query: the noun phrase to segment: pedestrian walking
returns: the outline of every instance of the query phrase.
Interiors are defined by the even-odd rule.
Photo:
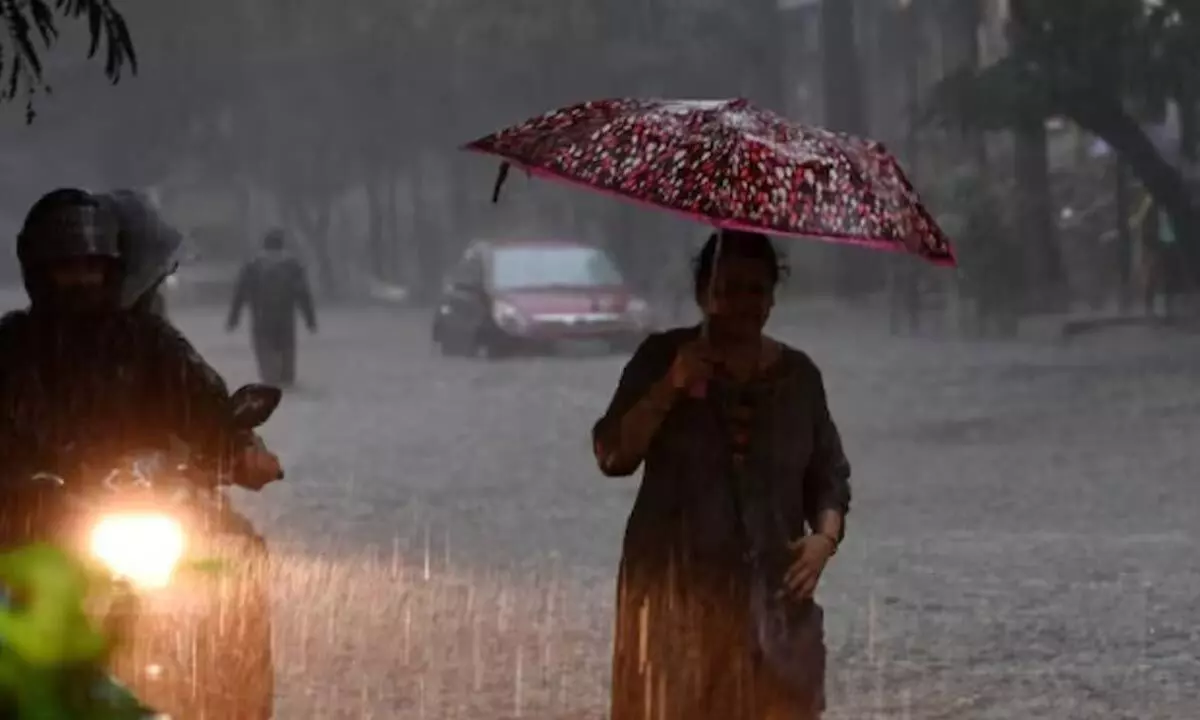
[[[284,232],[280,229],[272,229],[264,238],[261,252],[243,267],[237,279],[226,329],[231,333],[238,327],[243,306],[250,305],[252,342],[261,380],[265,383],[284,388],[294,386],[296,378],[296,315],[302,315],[310,332],[317,332],[317,321],[306,271],[301,261],[288,250]]]

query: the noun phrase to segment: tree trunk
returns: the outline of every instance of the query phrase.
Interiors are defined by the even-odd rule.
[[[368,250],[370,262],[370,271],[376,279],[387,280],[388,262],[386,219],[386,184],[382,178],[382,174],[377,172],[368,172],[363,180],[367,204],[368,236]]]
[[[1189,90],[1184,89],[1180,91],[1177,101],[1179,116],[1180,138],[1180,155],[1189,165],[1194,164],[1200,157],[1200,116],[1197,97]]]
[[[1188,283],[1195,283],[1200,276],[1200,218],[1194,205],[1189,190],[1181,173],[1164,158],[1135,120],[1110,98],[1100,93],[1082,92],[1061,93],[1055,100],[1062,113],[1103,140],[1119,154],[1132,172],[1167,214],[1173,225],[1186,266],[1183,270]]]
[[[1130,226],[1130,188],[1128,167],[1121,159],[1117,158],[1115,164],[1115,217],[1117,237],[1116,254],[1118,289],[1118,303],[1122,312],[1126,312],[1132,307],[1132,280],[1133,238]]]
[[[323,202],[306,199],[292,198],[287,205],[290,210],[290,214],[306,239],[315,264],[318,284],[326,298],[335,299],[340,296],[340,286],[329,245],[330,241],[329,235],[331,216],[331,208],[328,200]]]
[[[327,298],[336,299],[341,296],[341,289],[336,267],[331,252],[330,244],[331,240],[330,233],[331,209],[327,201],[320,209],[314,212],[314,219],[312,225],[311,239],[313,246],[313,250],[317,265],[317,274]]]
[[[823,75],[826,117],[826,124],[835,130],[862,135],[867,133],[864,95],[862,89],[863,83],[859,55],[857,47],[855,2],[844,0],[822,0],[821,11],[821,26]]]
[[[400,230],[400,221],[397,195],[399,191],[396,172],[390,172],[385,175],[382,223],[386,253],[386,277],[393,282],[402,282],[402,240]]]
[[[450,225],[447,229],[447,237],[466,240],[476,229],[480,210],[487,201],[489,186],[479,182],[478,178],[471,171],[471,159],[461,152],[447,156],[441,156],[441,161],[446,163],[445,174],[445,190],[450,211]]]
[[[419,299],[420,286],[423,281],[418,248],[416,239],[418,235],[417,227],[420,201],[416,178],[417,168],[410,165],[399,170],[395,179],[396,188],[395,197],[398,205],[402,204],[404,211],[403,233],[401,229],[401,213],[397,212],[396,252],[398,265],[399,279],[411,291],[413,299]]]
[[[945,69],[948,74],[966,69],[976,71],[980,68],[981,52],[979,33],[983,20],[983,10],[981,0],[949,0],[949,4],[942,2],[941,19],[942,44],[945,49]],[[975,127],[965,127],[960,138],[962,152],[973,165],[976,174],[983,174],[988,165],[986,134],[983,130]]]
[[[826,126],[834,130],[859,135],[868,135],[867,117],[860,58],[857,46],[855,0],[823,0],[820,9],[823,89]],[[876,258],[866,253],[847,248],[837,248],[834,255],[834,287],[838,295],[846,298],[859,297],[880,286],[882,278],[881,267]]]
[[[1056,231],[1055,212],[1049,172],[1048,141],[1045,123],[1040,115],[1032,115],[1022,121],[1015,130],[1014,174],[1017,186],[1017,211],[1016,226],[1022,239],[1021,251],[1024,257],[1026,294],[1034,310],[1059,310],[1063,287],[1063,265]]]
[[[412,185],[414,219],[412,245],[414,261],[417,267],[417,283],[413,290],[416,299],[422,303],[431,302],[436,296],[446,269],[443,260],[442,234],[436,211],[438,203],[429,195],[430,184],[427,180],[430,172],[430,165],[438,159],[424,155],[415,166],[416,178]]]
[[[907,175],[913,184],[920,188],[922,177],[920,128],[918,122],[922,92],[921,66],[919,54],[911,50],[922,46],[920,41],[923,17],[922,0],[914,0],[896,16],[900,38],[900,72],[898,78],[903,89],[902,113],[907,117],[903,144]],[[908,331],[915,331],[920,323],[922,298],[919,275],[913,258],[901,256],[888,258],[890,288],[889,307],[893,331],[898,329],[898,321],[903,314],[908,322]]]
[[[734,46],[735,56],[742,58],[740,73],[745,94],[763,106],[779,112],[785,111],[783,76],[785,68],[784,38],[781,28],[781,13],[777,0],[738,0],[731,12],[745,12],[747,17],[742,34]]]

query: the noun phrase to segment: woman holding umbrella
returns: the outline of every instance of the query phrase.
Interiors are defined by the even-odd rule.
[[[824,708],[824,655],[820,608],[812,598],[820,575],[839,545],[849,502],[849,466],[827,407],[820,373],[809,357],[763,334],[782,269],[770,240],[757,233],[727,233],[721,243],[715,234],[703,248],[695,269],[695,296],[705,317],[704,326],[672,330],[647,339],[627,365],[608,409],[593,430],[596,459],[606,476],[629,476],[644,462],[645,474],[627,529],[619,581],[612,718],[815,719]],[[789,617],[784,631],[789,657],[773,656],[773,638],[758,638],[785,603]]]
[[[668,210],[720,228],[705,245],[695,268],[694,292],[705,320],[697,327],[676,329],[647,338],[626,365],[609,407],[593,429],[593,449],[602,473],[628,477],[644,464],[644,479],[628,524],[620,572],[613,686],[613,720],[813,720],[824,710],[824,653],[821,609],[812,598],[822,572],[842,540],[849,503],[849,466],[828,409],[821,374],[809,356],[762,334],[782,269],[767,233],[913,253],[940,266],[955,266],[953,249],[892,156],[877,142],[793,123],[744,100],[694,101],[619,98],[589,102],[549,112],[470,143],[466,148],[504,159],[493,193],[495,202],[510,167]]]

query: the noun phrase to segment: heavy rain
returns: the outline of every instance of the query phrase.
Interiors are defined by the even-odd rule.
[[[499,159],[462,151],[466,143],[558,108],[606,98],[746,99],[794,123],[879,140],[898,161],[958,263],[930,262],[932,245],[856,246],[837,234],[763,228],[787,264],[764,332],[815,362],[852,471],[850,508],[814,594],[824,612],[825,719],[1194,719],[1200,711],[1197,537],[1200,495],[1200,219],[1200,8],[1184,0],[808,0],[412,2],[35,0],[0,5],[5,102],[0,108],[0,226],[12,249],[0,254],[0,305],[10,312],[30,306],[16,249],[36,200],[56,188],[131,189],[183,240],[154,302],[231,390],[253,382],[284,387],[282,401],[257,431],[286,474],[258,490],[221,489],[267,543],[274,718],[618,719],[693,720],[660,698],[636,713],[614,701],[614,651],[623,542],[641,478],[602,475],[592,434],[640,340],[654,331],[703,325],[706,295],[693,289],[693,262],[716,222],[696,209],[687,217],[513,168],[500,193]],[[193,630],[168,631],[171,661],[152,658],[127,681],[138,692],[191,672]],[[267,717],[249,709],[199,710],[183,701],[170,717]],[[29,417],[7,409],[0,436]],[[793,428],[766,437],[787,445]],[[21,383],[0,376],[0,395]]]

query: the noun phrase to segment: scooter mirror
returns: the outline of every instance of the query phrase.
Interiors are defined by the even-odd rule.
[[[277,408],[282,398],[282,392],[279,388],[257,383],[243,386],[236,391],[231,398],[235,423],[242,428],[252,428],[257,427],[265,423]]]

